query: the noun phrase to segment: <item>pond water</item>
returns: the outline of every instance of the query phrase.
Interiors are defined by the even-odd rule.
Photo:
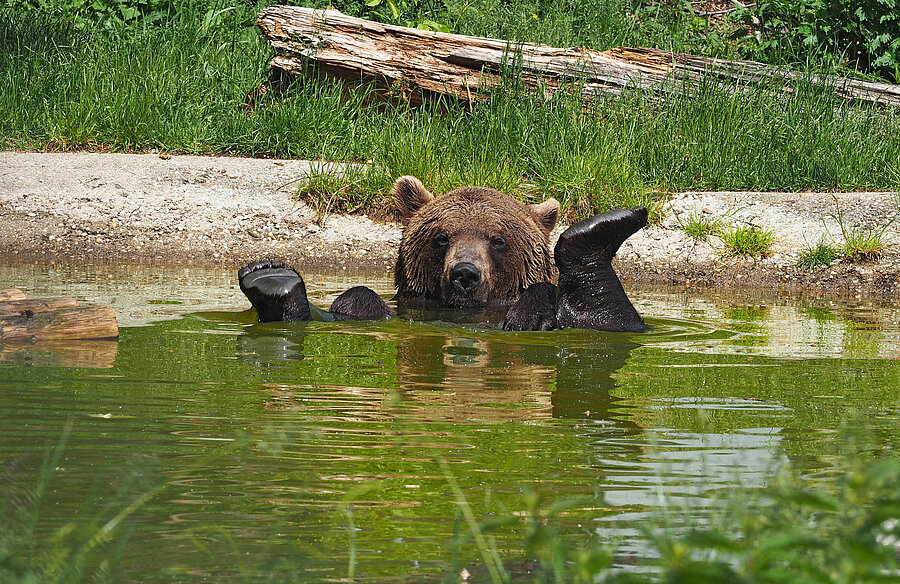
[[[670,512],[672,522],[703,522],[720,504],[722,491],[762,487],[787,460],[812,480],[828,473],[842,426],[849,418],[864,424],[871,449],[899,446],[900,308],[889,305],[687,291],[631,290],[631,296],[652,329],[642,335],[570,330],[541,333],[505,333],[494,324],[419,320],[431,314],[375,323],[257,324],[230,271],[109,266],[0,265],[0,287],[21,287],[30,297],[69,296],[115,308],[121,327],[120,340],[59,346],[0,344],[0,505],[6,506],[0,546],[24,557],[80,545],[73,535],[115,523],[116,533],[106,550],[114,580],[147,582],[256,581],[260,574],[293,574],[298,581],[383,580],[443,575],[454,556],[453,536],[468,531],[459,511],[462,496],[478,520],[524,510],[531,492],[543,496],[547,504],[587,496],[595,502],[561,513],[557,525],[565,538],[594,538],[616,544],[618,565],[642,564],[648,551],[642,527]],[[306,275],[312,298],[322,307],[350,284],[365,283],[388,296],[391,278]],[[511,527],[491,533],[506,562],[526,561],[520,533]],[[478,564],[479,552],[466,546],[458,551],[462,565]],[[32,503],[42,476],[48,482],[39,506]],[[15,517],[33,517],[32,530]]]

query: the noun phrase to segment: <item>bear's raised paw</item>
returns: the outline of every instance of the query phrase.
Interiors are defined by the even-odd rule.
[[[238,275],[240,288],[256,310],[259,322],[286,321],[311,321],[311,314],[304,281],[296,271],[279,261],[253,261],[239,270]]]

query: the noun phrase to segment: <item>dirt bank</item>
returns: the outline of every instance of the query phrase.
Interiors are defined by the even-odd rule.
[[[360,216],[329,216],[323,228],[314,224],[315,212],[293,199],[299,180],[310,170],[310,162],[217,157],[83,153],[0,152],[0,254],[6,261],[58,261],[174,264],[235,267],[250,259],[262,257],[282,258],[303,270],[386,272],[392,267],[401,233],[398,225],[379,224]],[[671,196],[664,221],[633,236],[619,252],[620,271],[625,282],[701,287],[712,286],[807,291],[817,294],[900,296],[900,252],[892,244],[877,263],[838,263],[808,273],[795,267],[799,253],[824,237],[841,241],[841,229],[833,216],[840,208],[845,226],[861,229],[882,228],[898,213],[898,196],[893,193],[684,193]],[[776,241],[772,255],[757,261],[726,256],[717,237],[709,243],[695,243],[678,226],[694,213],[723,219],[727,223],[751,223],[773,231]],[[886,227],[887,243],[897,243],[897,222]]]

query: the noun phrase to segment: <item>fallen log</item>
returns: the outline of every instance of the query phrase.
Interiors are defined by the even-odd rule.
[[[0,302],[0,343],[45,341],[113,339],[118,337],[118,328],[115,314],[110,308],[99,306],[79,306],[76,300],[69,298],[58,298],[54,299],[14,300]]]
[[[748,87],[760,83],[790,83],[804,78],[844,100],[900,106],[900,86],[845,78],[820,76],[810,78],[793,71],[749,61],[732,61],[686,55],[656,49],[618,47],[605,52],[582,48],[556,48],[540,45],[428,31],[379,23],[348,16],[334,9],[322,10],[289,6],[270,6],[259,15],[257,23],[276,52],[270,66],[291,74],[341,79],[353,83],[374,82],[379,89],[403,95],[414,106],[432,96],[447,95],[466,102],[500,85],[503,62],[521,59],[519,80],[533,90],[550,94],[568,81],[576,80],[583,93],[590,96],[606,93],[618,94],[628,87],[661,91],[683,82],[696,83],[705,79],[725,86]]]

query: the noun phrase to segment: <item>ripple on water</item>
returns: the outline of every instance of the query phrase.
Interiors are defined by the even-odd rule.
[[[16,485],[36,485],[47,448],[57,443],[68,419],[74,423],[40,518],[47,534],[84,515],[113,517],[116,506],[85,506],[115,498],[106,486],[163,482],[165,490],[133,518],[140,549],[123,557],[125,572],[164,579],[226,579],[247,556],[266,562],[297,556],[312,580],[346,577],[351,537],[357,553],[357,574],[372,580],[395,578],[415,562],[436,574],[449,559],[449,542],[460,529],[456,485],[478,519],[523,511],[528,490],[544,494],[546,503],[587,496],[592,503],[558,516],[561,533],[576,540],[589,536],[620,542],[620,564],[645,562],[651,552],[643,529],[662,518],[676,527],[710,521],[734,491],[763,487],[787,459],[814,480],[827,475],[837,432],[853,411],[862,411],[874,447],[897,447],[896,403],[900,403],[900,310],[890,306],[634,291],[633,297],[652,328],[642,335],[580,331],[505,333],[490,323],[398,319],[377,323],[255,324],[229,275],[199,269],[36,267],[23,270],[0,267],[0,276],[36,295],[70,295],[114,307],[123,314],[122,337],[114,345],[65,354],[43,345],[0,347],[0,463]],[[345,284],[311,276],[311,291],[323,303]],[[512,558],[526,554],[513,530],[494,534]]]

